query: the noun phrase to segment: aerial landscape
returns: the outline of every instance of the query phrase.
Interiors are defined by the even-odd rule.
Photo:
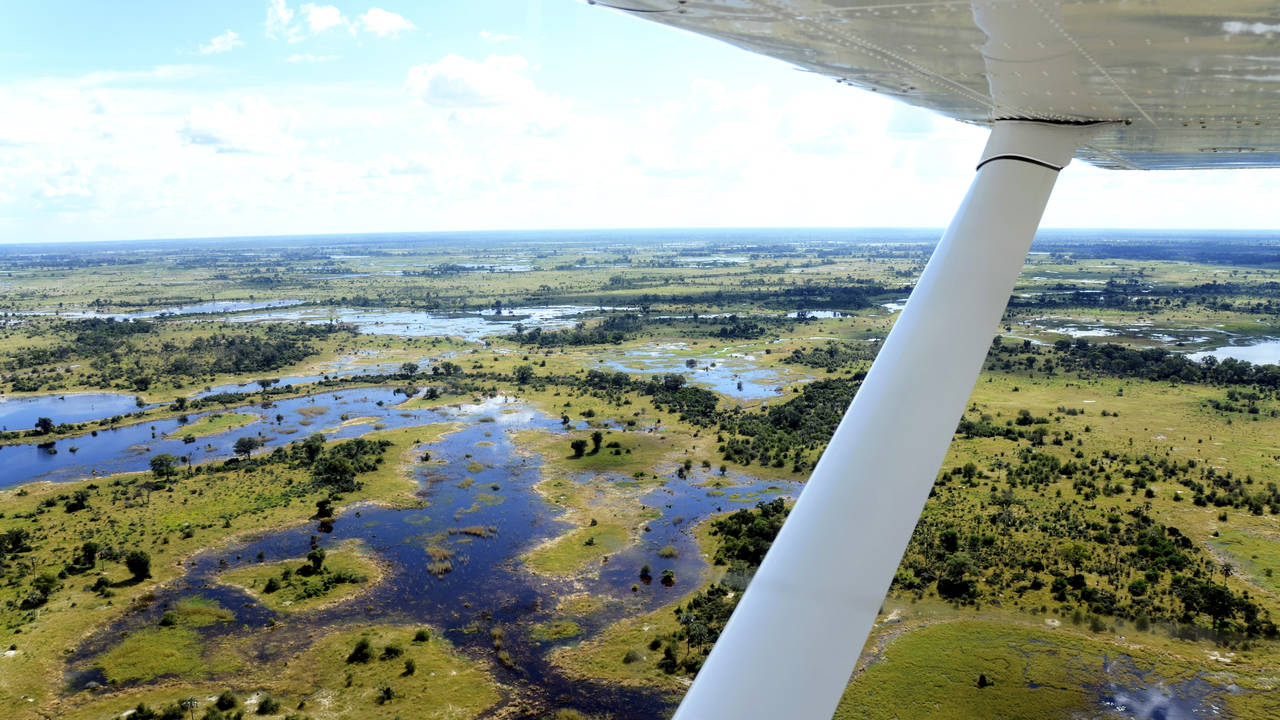
[[[0,3],[0,720],[1280,720],[1280,36],[1274,4],[1024,0],[486,0],[482,3],[262,0],[198,3]]]
[[[666,717],[706,656],[880,347],[938,236],[931,230],[673,230],[342,236],[2,247],[0,257],[4,314],[0,454],[0,703],[20,718]],[[1280,415],[1280,237],[1263,233],[1041,231],[1021,275],[942,470],[836,717],[1108,717],[1127,708],[1165,707],[1165,717],[1275,717],[1277,645]]]

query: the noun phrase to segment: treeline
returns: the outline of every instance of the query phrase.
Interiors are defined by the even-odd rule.
[[[782,360],[785,362],[834,372],[847,367],[869,363],[874,360],[879,346],[870,344],[864,347],[836,341],[828,341],[823,346],[797,349]]]
[[[1025,341],[1020,344],[1003,342],[998,336],[987,358],[996,369],[1011,370],[1021,365],[1029,370],[1039,369],[1050,374],[1057,371],[1098,374],[1115,377],[1228,386],[1255,386],[1269,390],[1280,389],[1280,365],[1258,365],[1232,358],[1221,360],[1209,356],[1197,361],[1179,353],[1157,348],[1137,349],[1109,343],[1091,343],[1082,338],[1074,340],[1059,340],[1051,347],[1052,357],[1038,360],[1034,357],[1044,351]],[[1008,356],[1023,356],[1014,360]]]
[[[157,339],[159,324],[142,320],[86,319],[71,321],[52,328],[48,332],[70,340],[46,347],[21,348],[12,352],[0,367],[10,373],[9,379],[15,391],[29,392],[60,387],[65,380],[61,371],[47,366],[79,362],[91,369],[81,380],[86,386],[146,391],[156,381],[165,380],[178,387],[213,375],[270,372],[302,361],[318,352],[313,341],[351,329],[341,325],[269,324],[235,333],[224,331],[190,339]]]
[[[1275,292],[1269,283],[1252,286],[1235,285],[1217,286],[1202,285],[1189,288],[1163,288],[1154,292],[1148,287],[1133,281],[1119,282],[1113,280],[1100,290],[1079,290],[1070,285],[1060,284],[1055,291],[1028,296],[1016,295],[1010,298],[1008,309],[1012,311],[1032,309],[1042,311],[1052,308],[1101,308],[1146,311],[1161,308],[1186,308],[1193,305],[1216,311],[1250,314],[1275,314],[1280,311],[1280,302],[1270,299],[1263,301],[1246,299],[1251,295],[1269,296]],[[1246,298],[1235,302],[1221,294],[1237,289]]]

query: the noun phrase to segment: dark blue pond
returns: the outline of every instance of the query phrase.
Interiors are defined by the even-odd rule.
[[[675,478],[638,487],[630,478],[616,478],[661,515],[647,523],[639,545],[610,557],[599,572],[571,580],[536,575],[523,569],[521,556],[536,545],[564,531],[559,509],[545,502],[532,488],[541,478],[537,459],[517,451],[508,432],[531,428],[562,433],[559,421],[520,404],[493,402],[430,414],[434,420],[470,420],[471,424],[427,449],[432,459],[417,466],[425,509],[393,509],[369,506],[346,509],[327,534],[313,524],[267,534],[245,543],[193,557],[186,576],[156,593],[156,603],[89,639],[70,659],[72,674],[80,685],[95,678],[92,659],[119,639],[121,631],[156,622],[166,606],[196,594],[215,599],[236,615],[234,621],[202,630],[212,636],[251,635],[262,639],[253,643],[262,660],[303,649],[311,640],[312,629],[351,622],[424,623],[444,629],[450,640],[470,655],[491,657],[489,628],[503,626],[514,667],[499,670],[499,680],[546,704],[621,718],[666,716],[678,698],[656,691],[588,682],[565,677],[546,658],[551,648],[589,636],[620,617],[648,611],[686,594],[700,579],[705,566],[689,528],[711,513],[741,507],[794,490],[792,484],[771,485],[744,477],[723,478],[729,486],[722,490],[699,486],[709,478]],[[289,617],[279,617],[237,589],[217,584],[220,572],[254,563],[260,551],[268,562],[305,555],[312,545],[331,546],[355,539],[371,549],[390,568],[386,579],[371,591],[343,604]],[[538,641],[530,636],[531,625],[552,619],[559,598],[583,591],[609,599],[600,611],[579,620],[581,635],[561,641]],[[428,571],[428,548],[452,551],[452,570],[438,577]],[[671,568],[677,577],[674,587],[639,582],[639,568],[649,563],[654,577]],[[656,554],[666,544],[678,548],[678,558],[664,559]],[[485,528],[484,538],[462,532],[463,528]],[[261,632],[275,621],[281,622],[270,634]],[[476,471],[467,470],[472,461],[484,466]]]

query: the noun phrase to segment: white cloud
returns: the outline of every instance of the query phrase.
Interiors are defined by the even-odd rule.
[[[365,30],[382,37],[416,29],[413,23],[399,14],[378,8],[372,8],[367,12],[359,17],[359,25]]]
[[[227,52],[237,47],[243,46],[244,42],[239,39],[239,35],[235,32],[231,30],[226,30],[225,32],[211,39],[207,45],[201,45],[199,51],[201,55],[217,54]]]
[[[207,69],[191,65],[161,65],[148,70],[138,71],[98,71],[87,74],[72,81],[74,85],[88,87],[143,82],[162,82],[186,80],[196,77]]]
[[[304,3],[300,8],[303,18],[313,35],[334,27],[344,26],[349,23],[337,7],[330,5],[316,5],[312,3]]]
[[[301,62],[325,62],[339,59],[340,56],[334,55],[317,55],[306,53],[294,53],[287,58],[286,62],[294,63]]]
[[[449,54],[437,62],[411,67],[405,84],[412,94],[427,104],[449,107],[486,107],[506,104],[530,97],[537,92],[533,82],[523,74],[528,68],[528,62],[521,56],[489,56],[481,63],[453,54]]]
[[[208,147],[219,153],[286,154],[299,150],[303,143],[290,135],[291,121],[265,101],[255,98],[245,98],[234,107],[220,102],[210,106],[192,108],[184,119],[178,134],[185,144]]]
[[[498,33],[492,33],[485,29],[480,30],[480,37],[485,40],[498,43],[515,41],[519,41],[521,37],[517,35]]]
[[[294,31],[291,27],[295,11],[288,7],[286,0],[268,0],[268,4],[266,24],[266,32],[269,37],[275,37],[279,36],[292,37]]]

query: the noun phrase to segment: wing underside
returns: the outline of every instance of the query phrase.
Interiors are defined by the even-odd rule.
[[[1280,5],[1252,0],[1203,1],[1181,0],[962,0],[935,2],[879,2],[863,0],[600,0],[599,4],[633,12],[642,17],[701,34],[967,122],[985,125],[1012,118],[1060,122],[1121,121],[1077,153],[1077,157],[1096,166],[1117,169],[1158,169],[1280,167]]]

